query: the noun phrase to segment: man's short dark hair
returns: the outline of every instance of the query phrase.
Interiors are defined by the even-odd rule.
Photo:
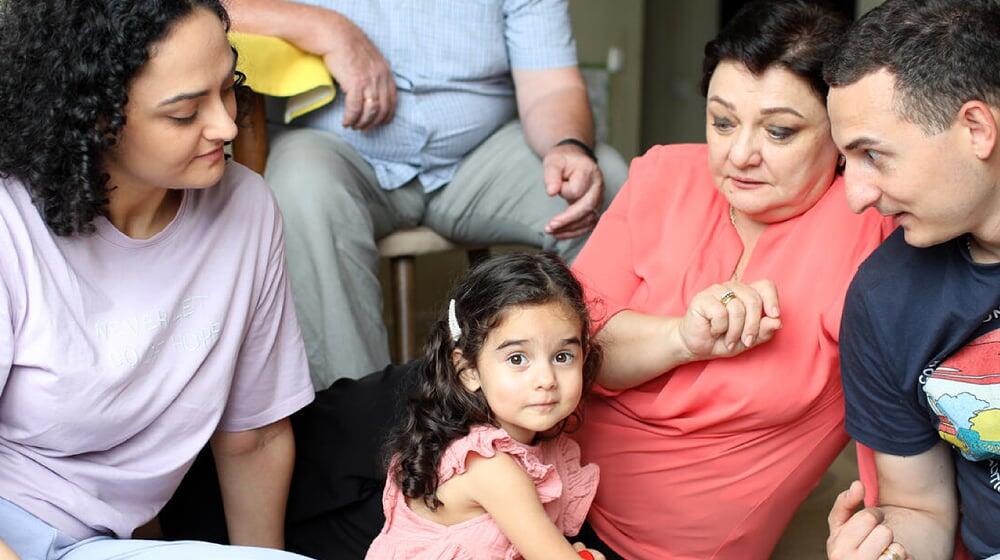
[[[888,0],[860,18],[850,29],[842,47],[824,69],[824,79],[833,88],[852,84],[866,76],[884,69],[894,76],[896,92],[895,107],[900,117],[921,127],[928,134],[938,133],[950,127],[962,105],[969,101],[979,100],[1000,108],[1000,4],[995,0]]]

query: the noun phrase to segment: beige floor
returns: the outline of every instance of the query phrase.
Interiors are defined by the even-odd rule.
[[[817,487],[800,508],[772,556],[774,560],[817,560],[825,558],[825,541],[828,535],[827,514],[837,494],[848,487],[851,481],[857,478],[857,466],[853,444],[849,444],[826,473]],[[418,340],[424,340],[430,325],[444,308],[444,301],[453,282],[465,272],[466,262],[464,252],[454,251],[448,253],[417,258],[417,330]],[[381,273],[384,288],[388,286],[388,265],[383,261]],[[386,323],[391,326],[393,320],[388,311],[385,315]],[[517,248],[503,248],[499,251],[509,251]],[[388,298],[388,289],[383,289],[384,296]]]

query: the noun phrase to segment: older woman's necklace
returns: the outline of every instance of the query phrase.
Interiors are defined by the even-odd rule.
[[[748,230],[745,223],[743,230],[737,225],[735,208],[731,204],[729,207],[729,218],[735,232],[740,240],[743,247],[742,253],[731,276],[731,280],[740,281],[744,271],[748,264],[749,259],[760,233],[761,232],[751,227]]]

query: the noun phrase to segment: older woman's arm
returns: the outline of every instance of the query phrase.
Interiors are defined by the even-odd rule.
[[[690,361],[731,357],[770,340],[781,325],[777,292],[772,282],[764,280],[748,284],[730,282],[711,286],[695,296],[683,317],[659,316],[624,310],[614,315],[597,334],[597,339],[604,348],[604,359],[597,380],[603,387],[613,390],[622,390],[637,386]]]
[[[258,546],[282,549],[284,545],[284,517],[295,453],[294,439],[290,420],[286,418],[266,426],[242,432],[217,432],[211,442],[217,468],[231,543],[238,545]]]

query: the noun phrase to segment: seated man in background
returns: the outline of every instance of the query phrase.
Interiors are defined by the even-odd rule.
[[[339,377],[356,377],[383,367],[389,362],[386,330],[382,321],[376,241],[394,231],[423,224],[457,243],[520,243],[555,251],[570,260],[574,257],[627,173],[624,163],[610,147],[594,145],[593,125],[584,82],[578,69],[566,0],[425,0],[417,3],[398,0],[232,0],[230,6],[236,30],[280,37],[323,58],[342,90],[336,102],[295,121],[302,126],[274,132],[266,174],[285,216],[288,266],[315,387],[323,390]]]
[[[1000,63],[1000,5],[994,0],[889,0],[856,22],[839,54],[824,73],[831,87],[828,102],[834,140],[846,156],[847,197],[855,212],[874,206],[884,215],[896,215],[900,228],[862,265],[848,293],[842,326],[841,350],[847,432],[875,452],[879,509],[858,511],[866,489],[857,482],[839,496],[830,515],[829,558],[951,559],[958,527],[967,550],[977,559],[1000,553],[1000,331]]]

